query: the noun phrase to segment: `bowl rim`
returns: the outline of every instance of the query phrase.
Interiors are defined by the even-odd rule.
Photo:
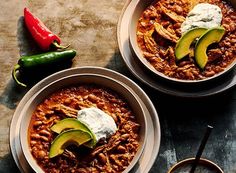
[[[179,162],[178,162],[171,167],[168,171],[167,173],[173,173],[173,171],[174,171],[183,165],[186,164],[195,163],[193,162],[197,159],[195,158],[189,158],[182,160]],[[218,173],[224,173],[224,172],[217,164],[210,160],[204,158],[200,158],[199,162],[202,164],[209,165],[218,171],[220,172]]]
[[[128,167],[122,172],[127,173],[136,165],[142,154],[146,143],[147,135],[147,122],[144,110],[143,109],[142,105],[135,94],[128,88],[127,87],[122,85],[119,81],[107,76],[102,75],[100,74],[85,73],[81,74],[75,74],[60,78],[50,83],[45,86],[31,97],[27,102],[20,113],[23,114],[20,124],[20,134],[19,132],[20,139],[20,143],[22,150],[24,156],[32,169],[38,173],[44,172],[40,166],[37,163],[35,159],[32,155],[29,149],[28,132],[28,125],[26,131],[25,128],[24,124],[25,124],[29,125],[30,119],[31,121],[31,116],[28,117],[29,114],[24,114],[29,107],[36,98],[39,97],[42,92],[47,92],[47,88],[51,89],[53,90],[48,92],[51,93],[46,95],[48,96],[58,90],[67,87],[72,86],[74,82],[70,83],[69,85],[67,84],[56,87],[56,89],[52,89],[55,84],[56,85],[64,80],[68,80],[80,77],[86,77],[90,76],[102,79],[103,80],[107,80],[113,83],[115,83],[116,86],[120,86],[125,92],[126,93],[134,99],[131,100],[136,102],[135,105],[140,105],[138,106],[141,112],[142,116],[144,127],[142,127],[143,131],[143,136],[140,140],[142,145],[139,148],[131,162],[128,166]],[[84,84],[96,84],[105,88],[111,89],[113,91],[126,100],[128,103],[131,109],[134,110],[134,106],[131,106],[130,101],[126,98],[128,98],[127,95],[121,94],[119,90],[119,92],[111,88],[100,83],[95,83],[93,81],[89,82],[75,82],[75,85]],[[27,122],[23,121],[29,117]],[[45,99],[45,95],[41,100]]]
[[[156,70],[144,57],[141,50],[138,45],[137,40],[137,34],[136,36],[137,30],[137,26],[138,20],[141,16],[144,10],[156,0],[148,0],[144,1],[142,0],[138,0],[138,1],[135,5],[132,12],[131,11],[131,16],[128,25],[129,40],[131,51],[133,56],[137,57],[137,58],[141,64],[143,66],[150,72],[155,75],[155,76],[170,82],[184,84],[185,84],[205,83],[217,79],[229,72],[235,67],[236,67],[236,58],[221,72],[218,73],[213,76],[198,80],[187,80],[170,77]],[[142,8],[142,10],[141,14],[137,13],[139,14],[137,20],[134,20],[137,16],[136,12],[140,9],[138,8]],[[146,3],[146,7],[145,5]]]

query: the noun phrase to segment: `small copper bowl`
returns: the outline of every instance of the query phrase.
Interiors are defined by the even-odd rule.
[[[184,160],[183,160],[177,163],[170,168],[167,173],[180,173],[184,171],[182,170],[180,171],[181,168],[185,168],[185,167],[189,169],[184,172],[189,172],[193,163],[194,163],[195,159],[196,158],[189,158]],[[218,165],[211,161],[203,158],[200,158],[199,163],[198,161],[198,166],[205,167],[203,168],[209,169],[209,172],[210,173],[210,171],[215,173],[224,173],[224,172]],[[197,173],[197,169],[195,172]]]

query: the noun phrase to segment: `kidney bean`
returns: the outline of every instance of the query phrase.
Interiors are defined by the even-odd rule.
[[[121,140],[123,141],[128,139],[130,135],[128,134],[124,134],[122,135],[121,136]]]
[[[32,134],[29,136],[33,139],[40,139],[40,135],[38,134]]]
[[[89,94],[88,96],[88,100],[94,103],[98,102],[99,100],[99,98],[93,94]]]
[[[40,131],[39,134],[47,136],[51,136],[51,133],[48,131],[44,129]]]
[[[107,161],[107,158],[106,157],[103,153],[99,153],[98,156],[99,161],[101,161],[104,165]]]
[[[36,153],[37,157],[37,158],[41,159],[44,159],[47,154],[46,153],[44,150],[41,150]]]
[[[236,42],[236,39],[234,38],[232,40],[231,38],[231,43],[232,47]]]
[[[43,122],[41,121],[35,121],[33,124],[33,125],[35,128],[43,124]]]
[[[117,151],[120,153],[125,153],[126,152],[126,148],[124,146],[120,145],[117,147]]]
[[[178,5],[176,5],[175,8],[175,12],[180,15],[184,14],[183,13],[183,8]]]
[[[31,140],[30,143],[31,146],[33,146],[37,144],[37,142],[33,140]]]
[[[216,74],[215,73],[214,71],[207,71],[206,73],[205,71],[205,76],[210,77]]]
[[[46,142],[50,141],[49,140],[49,138],[44,136],[40,136],[40,139]]]
[[[68,98],[64,100],[64,104],[67,105],[69,105],[72,101],[72,99],[70,98]]]

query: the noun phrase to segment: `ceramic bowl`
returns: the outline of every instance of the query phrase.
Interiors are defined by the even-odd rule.
[[[136,31],[137,33],[137,27],[138,21],[142,14],[145,9],[153,3],[156,1],[152,0],[138,0],[135,6],[130,19],[129,24],[129,40],[132,54],[136,57],[140,63],[140,64],[146,71],[151,73],[151,75],[152,75],[158,79],[163,79],[164,81],[171,82],[177,84],[190,84],[201,83],[205,83],[214,79],[217,79],[230,71],[235,67],[236,61],[236,60],[226,67],[225,70],[211,77],[208,77],[204,79],[198,80],[185,80],[169,77],[158,71],[144,58],[141,50],[138,45]]]
[[[32,114],[36,108],[38,104],[39,104],[50,95],[56,91],[60,89],[65,87],[70,86],[81,84],[96,84],[112,90],[125,99],[128,103],[130,107],[133,111],[136,118],[137,122],[141,125],[139,134],[140,138],[139,142],[140,146],[135,156],[129,166],[123,171],[128,173],[135,165],[139,159],[141,155],[144,148],[145,143],[147,134],[146,135],[147,130],[146,129],[147,127],[145,114],[143,109],[140,103],[134,93],[133,93],[127,88],[120,83],[120,82],[108,77],[102,75],[88,74],[76,74],[61,78],[47,85],[43,88],[28,101],[21,112],[22,118],[20,126],[20,141],[24,156],[31,167],[35,172],[40,173],[44,172],[36,162],[31,153],[29,144],[28,139],[28,129]]]
[[[199,168],[199,171],[195,170],[195,172],[209,172],[224,173],[224,171],[215,163],[209,160],[204,158],[200,158],[198,163],[197,166],[198,168],[195,169],[197,169]],[[167,173],[177,173],[186,172],[190,172],[191,168],[195,161],[195,158],[187,158],[189,159],[185,159],[177,163],[170,168]],[[201,169],[203,170],[200,170]]]

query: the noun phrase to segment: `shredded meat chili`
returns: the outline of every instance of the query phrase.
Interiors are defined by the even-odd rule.
[[[139,129],[140,125],[136,122],[135,117],[132,111],[125,100],[112,91],[96,85],[87,85],[89,84],[73,87],[69,87],[58,91],[54,93],[40,104],[37,107],[32,116],[28,132],[30,148],[32,154],[41,168],[47,173],[86,173],[91,172],[95,173],[106,172],[110,173],[117,172],[122,172],[131,162],[139,147]],[[57,134],[51,131],[50,127],[60,120],[70,117],[76,118],[78,110],[90,107],[96,107],[102,110],[111,116],[116,123],[118,130],[115,134],[105,141],[100,141],[93,150],[82,146],[79,147],[75,146],[68,146],[63,154],[51,159],[48,156],[51,143]]]
[[[235,60],[236,54],[236,12],[231,5],[221,0],[158,0],[147,8],[143,13],[139,20],[137,28],[137,42],[142,51],[144,56],[155,69],[169,77],[187,80],[201,80],[221,72]],[[226,33],[220,42],[211,46],[207,53],[209,60],[204,70],[200,70],[196,64],[192,53],[187,57],[177,62],[176,63],[174,52],[177,40],[181,37],[181,32],[180,28],[182,23],[191,9],[197,4],[204,2],[216,5],[220,7],[223,15],[222,24],[226,31]]]

